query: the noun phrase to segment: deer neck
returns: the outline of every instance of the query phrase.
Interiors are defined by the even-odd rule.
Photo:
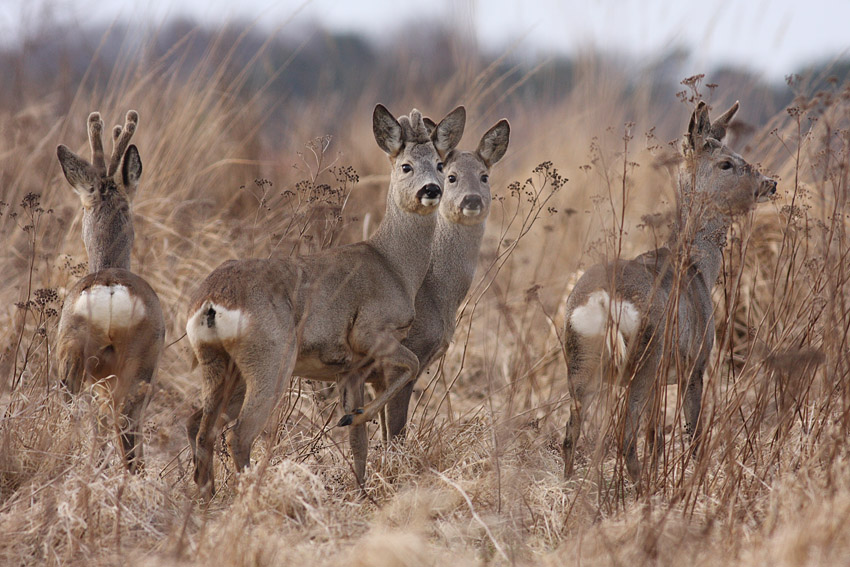
[[[424,283],[440,290],[435,296],[444,311],[453,317],[458,307],[468,292],[473,280],[486,223],[470,226],[466,226],[450,222],[439,216],[431,250],[430,267]]]
[[[123,207],[118,209],[104,210],[88,210],[84,213],[83,226],[83,238],[88,258],[88,273],[94,273],[110,268],[117,268],[124,269],[129,271],[131,266],[131,254],[134,237],[134,231],[129,216],[129,209]]]
[[[376,231],[369,240],[370,244],[390,263],[403,278],[412,298],[423,282],[429,266],[430,251],[435,230],[437,213],[422,215],[404,212],[396,206],[390,196],[385,217]]]
[[[722,266],[722,251],[726,244],[727,233],[730,225],[730,218],[713,208],[711,203],[696,203],[693,195],[707,195],[706,191],[691,192],[690,183],[680,179],[680,191],[678,197],[676,223],[667,244],[668,248],[678,255],[687,257],[689,266],[696,268],[702,275],[710,289],[717,280]]]

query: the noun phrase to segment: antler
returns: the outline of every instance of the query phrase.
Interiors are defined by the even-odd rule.
[[[415,143],[425,143],[429,141],[430,132],[426,124],[423,119],[421,112],[414,108],[408,116],[402,116],[398,118],[399,123],[402,127],[403,137],[406,142]]]
[[[115,174],[138,124],[138,113],[134,110],[129,110],[126,115],[124,128],[117,124],[113,129],[113,150],[109,166],[106,170],[107,177]],[[101,157],[102,155],[102,147],[101,149]]]
[[[88,133],[92,156],[92,166],[97,170],[101,172],[106,169],[102,140],[101,135],[103,127],[103,122],[99,112],[92,112],[88,118]]]
[[[739,109],[739,103],[737,100],[729,109],[720,116],[715,118],[715,119],[711,124],[711,136],[718,140],[722,141],[726,134],[726,130],[732,118]]]

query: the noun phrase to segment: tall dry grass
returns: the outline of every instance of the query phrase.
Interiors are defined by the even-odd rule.
[[[228,35],[195,62],[179,43],[161,59],[127,45],[105,79],[26,85],[26,102],[0,106],[0,233],[3,239],[0,285],[0,562],[6,564],[274,565],[291,563],[376,565],[493,564],[842,564],[849,560],[850,469],[846,447],[850,429],[848,264],[848,91],[834,85],[828,93],[804,94],[769,122],[734,134],[729,144],[780,178],[778,199],[735,223],[715,296],[718,341],[705,382],[705,442],[698,459],[689,457],[673,388],[664,401],[666,440],[664,455],[642,496],[623,478],[612,421],[592,422],[579,448],[577,476],[565,482],[559,448],[568,413],[566,376],[557,337],[562,305],[579,269],[619,253],[628,258],[663,241],[674,196],[670,164],[697,92],[719,106],[740,97],[749,85],[689,83],[680,102],[666,102],[605,60],[587,56],[576,65],[573,86],[530,104],[497,68],[450,49],[451,79],[423,90],[394,85],[385,99],[379,83],[360,93],[316,92],[312,101],[275,98],[229,63],[239,41]],[[183,334],[185,297],[224,258],[302,253],[358,239],[376,226],[383,212],[387,165],[370,132],[371,108],[380,100],[399,114],[415,105],[435,117],[459,103],[467,104],[471,137],[505,114],[512,123],[511,148],[491,177],[495,197],[478,273],[448,354],[419,381],[407,444],[383,450],[373,425],[366,499],[359,496],[349,464],[345,432],[335,428],[336,397],[328,385],[298,379],[253,450],[256,466],[237,476],[223,451],[215,463],[224,486],[210,506],[198,504],[183,425],[200,395]],[[83,271],[79,202],[61,177],[53,149],[59,142],[84,151],[86,115],[96,109],[116,121],[129,107],[139,110],[142,121],[135,137],[145,168],[133,209],[137,237],[132,266],[159,292],[168,322],[167,346],[145,425],[147,469],[138,477],[125,474],[110,439],[99,436],[92,404],[85,396],[66,404],[57,390],[52,345],[62,293]],[[605,451],[598,465],[590,456],[598,445]],[[102,71],[96,49],[89,68]],[[270,70],[286,78],[287,67]]]

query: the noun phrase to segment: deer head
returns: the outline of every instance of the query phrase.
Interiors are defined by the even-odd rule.
[[[64,145],[58,145],[57,154],[65,177],[79,197],[84,208],[83,221],[83,239],[89,258],[89,272],[95,272],[111,266],[129,269],[134,233],[129,209],[129,205],[136,192],[142,171],[142,165],[137,146],[128,144],[138,124],[138,113],[132,110],[127,112],[124,126],[116,125],[113,130],[113,150],[108,165],[106,162],[101,138],[103,123],[98,112],[91,113],[88,118],[88,134],[92,157],[90,162],[78,156]]]
[[[712,123],[709,118],[708,106],[701,100],[692,114],[683,147],[684,165],[680,173],[680,185],[685,206],[690,210],[698,209],[700,214],[718,214],[729,216],[747,212],[758,202],[763,202],[776,192],[776,181],[766,177],[723,143],[728,125],[739,108],[737,101]]]
[[[461,139],[465,123],[465,109],[461,107],[456,108],[431,130],[427,126],[420,112],[416,110],[398,120],[380,103],[373,112],[373,131],[378,144],[389,156],[392,166],[389,198],[403,211],[423,215],[435,213],[440,201],[444,179],[443,169],[445,158]]]

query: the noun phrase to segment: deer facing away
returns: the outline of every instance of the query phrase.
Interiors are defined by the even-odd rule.
[[[457,309],[465,297],[472,282],[491,201],[489,182],[489,172],[492,166],[503,157],[508,147],[510,129],[507,120],[501,120],[483,135],[476,151],[452,151],[446,159],[444,169],[446,180],[430,251],[428,271],[415,299],[415,317],[408,335],[401,343],[416,355],[419,361],[419,372],[389,401],[380,415],[384,440],[387,444],[402,433],[406,425],[409,404],[416,378],[435,360],[444,353],[455,330]],[[350,444],[352,449],[355,475],[361,484],[365,473],[368,439],[366,424],[351,427]],[[343,381],[344,397],[356,405],[362,402],[364,381],[355,379]],[[379,397],[388,386],[380,371],[372,371],[366,379],[374,385]]]
[[[700,101],[691,117],[683,148],[685,156],[679,171],[676,225],[666,245],[632,259],[594,265],[580,278],[567,300],[563,341],[571,398],[571,410],[563,447],[566,478],[572,474],[575,448],[581,432],[582,411],[607,378],[627,388],[622,450],[630,478],[639,483],[641,467],[636,452],[636,438],[641,416],[650,414],[648,401],[666,385],[680,382],[686,426],[696,451],[701,436],[700,417],[704,370],[714,342],[715,331],[711,290],[719,275],[727,233],[732,217],[746,212],[776,192],[776,182],[764,176],[722,143],[728,125],[738,108],[737,102],[711,124],[707,105]],[[663,447],[663,433],[650,416],[648,439],[657,451]],[[687,375],[679,377],[666,369],[683,368]]]
[[[210,274],[195,293],[190,303],[187,334],[203,375],[203,408],[189,419],[188,431],[194,455],[195,479],[205,499],[214,494],[212,451],[220,414],[237,421],[226,437],[236,466],[241,470],[249,464],[251,446],[287,387],[292,374],[322,380],[332,380],[373,363],[380,366],[391,379],[385,395],[360,408],[343,401],[351,411],[342,419],[355,426],[375,418],[388,399],[418,374],[418,358],[401,343],[414,319],[414,298],[424,278],[444,179],[443,160],[461,139],[466,115],[462,106],[452,111],[429,133],[418,110],[397,120],[380,104],[373,113],[373,129],[377,143],[388,154],[392,168],[385,216],[378,230],[368,240],[307,256],[268,260],[252,259],[226,262]]]
[[[125,125],[113,128],[113,150],[110,162],[106,163],[101,138],[103,123],[98,112],[91,113],[87,122],[92,161],[88,162],[63,145],[58,146],[57,153],[64,175],[83,203],[83,239],[87,253],[89,273],[72,288],[65,300],[59,324],[57,348],[61,381],[73,395],[79,392],[84,383],[95,383],[94,392],[101,406],[103,420],[108,413],[117,421],[124,459],[129,471],[136,472],[142,465],[142,418],[152,392],[152,384],[163,347],[165,331],[161,307],[157,295],[146,281],[130,271],[130,259],[134,236],[130,203],[136,192],[142,171],[142,163],[136,146],[129,143],[138,123],[138,114],[132,110],[127,113]]]

